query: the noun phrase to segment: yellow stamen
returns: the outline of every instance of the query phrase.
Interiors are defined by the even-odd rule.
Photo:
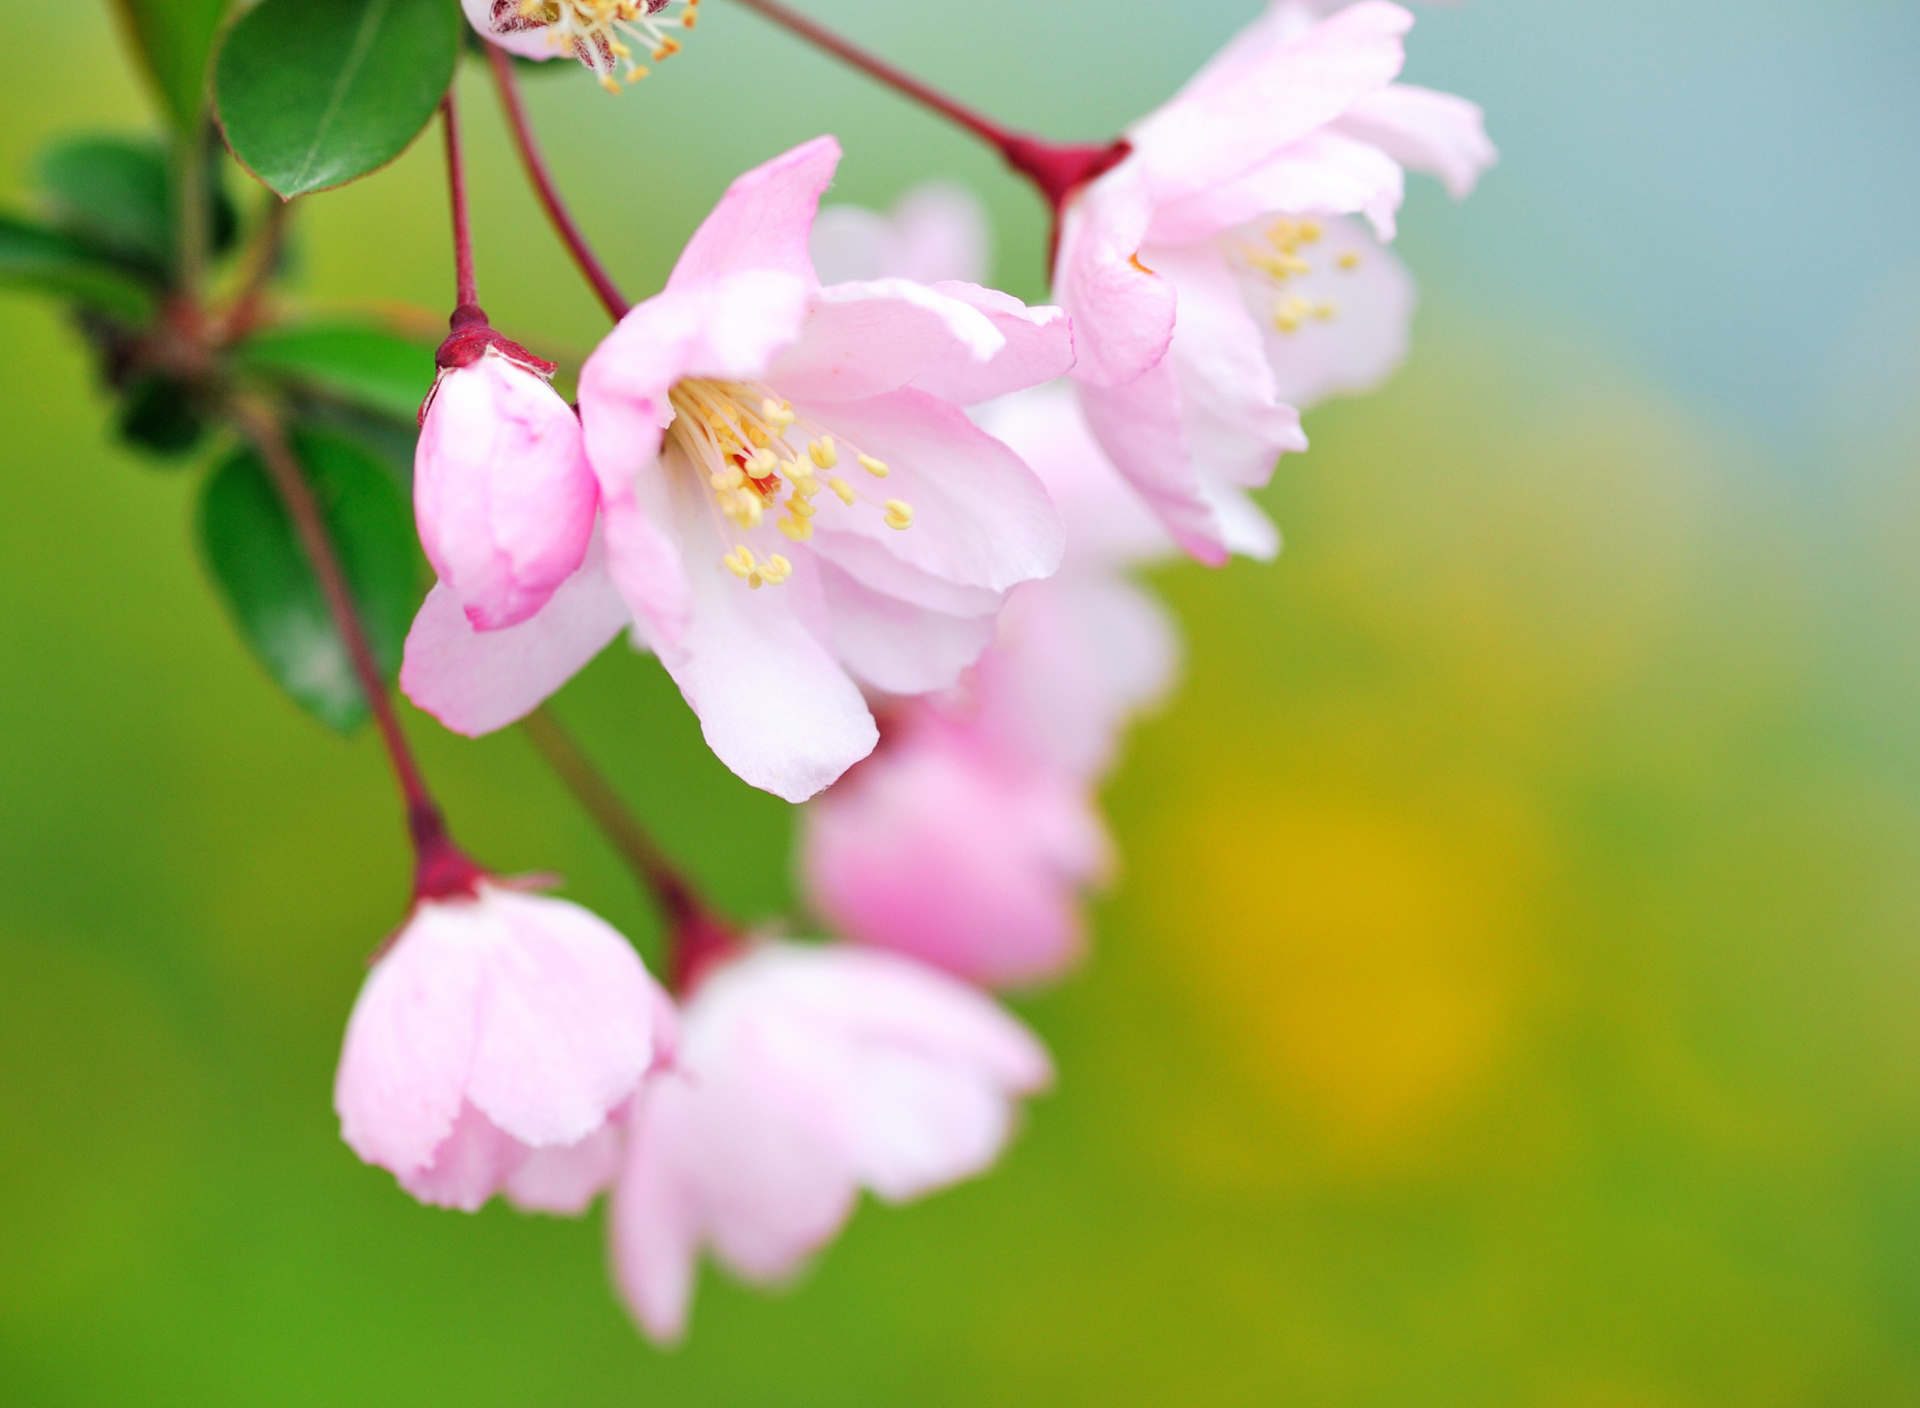
[[[1358,268],[1363,260],[1359,251],[1350,249],[1340,255],[1337,262],[1340,268],[1347,271],[1352,271]]]
[[[775,525],[782,534],[794,542],[804,542],[811,538],[813,531],[811,523],[803,518],[798,519],[790,517],[777,520]]]
[[[851,507],[854,503],[856,498],[854,490],[845,480],[837,477],[830,477],[826,484],[840,499],[845,504]]]
[[[868,473],[877,478],[886,478],[889,472],[889,467],[883,462],[873,457],[863,454],[856,456],[858,462]]]
[[[885,502],[885,521],[888,527],[898,530],[904,530],[910,527],[913,521],[913,510],[906,502],[896,499],[890,499]]]
[[[837,467],[838,457],[833,438],[829,436],[823,436],[809,444],[809,453],[815,465],[823,471]]]

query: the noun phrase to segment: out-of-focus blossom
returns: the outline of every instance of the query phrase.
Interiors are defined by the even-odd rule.
[[[424,412],[415,458],[414,499],[420,540],[441,584],[476,629],[493,630],[516,624],[537,612],[584,560],[595,518],[599,489],[585,455],[579,419],[545,380],[549,365],[520,360],[500,345],[489,345],[470,361],[443,370]]]
[[[621,77],[632,83],[650,72],[640,60],[643,53],[657,64],[682,48],[674,31],[695,28],[700,0],[462,0],[464,12],[476,30],[490,41],[520,56],[542,60],[569,54],[591,69],[608,90],[618,92]]]
[[[1002,617],[996,643],[955,690],[890,705],[881,748],[806,810],[800,864],[810,900],[840,933],[861,943],[902,950],[979,983],[1014,986],[1058,975],[1082,946],[1081,896],[1110,873],[1112,850],[1093,795],[1127,720],[1162,695],[1176,670],[1177,638],[1161,606],[1125,576],[1125,568],[1167,554],[1172,546],[1142,502],[1093,444],[1070,391],[1058,385],[1009,397],[983,410],[982,420],[1041,473],[1063,514],[1070,547],[1057,575],[1015,590]]]
[[[1063,550],[1063,527],[1042,483],[1009,449],[975,426],[959,408],[1060,375],[1073,358],[1066,318],[970,284],[881,279],[822,287],[806,251],[814,209],[840,158],[837,142],[822,137],[739,178],[687,246],[664,292],[633,309],[587,362],[579,386],[586,450],[600,484],[604,545],[538,615],[505,631],[477,633],[444,590],[430,595],[410,637],[401,682],[414,701],[459,732],[482,733],[510,722],[569,677],[627,621],[675,678],[716,754],[748,782],[796,802],[816,793],[872,749],[878,734],[859,685],[904,695],[949,686],[986,645],[1007,590],[1054,571]]]
[[[684,1006],[681,1046],[672,1068],[648,1083],[628,1118],[612,1210],[613,1252],[620,1286],[644,1329],[656,1340],[676,1340],[684,1330],[702,1248],[743,1279],[763,1283],[784,1280],[840,1230],[863,1188],[892,1203],[909,1200],[987,1169],[1010,1137],[1017,1099],[1049,1084],[1051,1065],[1040,1043],[982,994],[905,958],[855,948],[768,943],[711,970]],[[604,1166],[598,1149],[548,1159],[539,1176],[564,1192],[578,1191]]]
[[[1365,386],[1392,368],[1402,353],[1411,298],[1407,276],[1362,230],[1330,217],[1363,215],[1380,241],[1392,238],[1406,168],[1436,173],[1458,198],[1496,156],[1473,103],[1395,82],[1412,16],[1384,0],[1362,0],[1315,21],[1319,6],[1281,0],[1202,69],[1174,99],[1128,131],[1131,154],[1072,198],[1064,209],[1054,288],[1074,318],[1079,357],[1074,374],[1095,435],[1189,553],[1216,564],[1235,551],[1266,557],[1278,549],[1277,534],[1244,492],[1267,481],[1279,452],[1305,448],[1292,395],[1304,398]]]
[[[930,181],[911,190],[886,214],[848,205],[824,207],[818,214],[808,248],[820,278],[827,283],[899,277],[930,284],[946,281],[981,283],[988,275],[992,239],[988,222],[976,198],[963,187],[944,181]]]
[[[589,912],[568,902],[515,892],[482,880],[472,896],[420,901],[406,927],[370,972],[351,1015],[334,1092],[344,1139],[364,1160],[391,1169],[405,1188],[424,1202],[474,1211],[518,1173],[533,1151],[582,1147],[670,1051],[676,1026],[672,1005],[624,937]]]

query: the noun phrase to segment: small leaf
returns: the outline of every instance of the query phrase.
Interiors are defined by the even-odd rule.
[[[197,125],[206,94],[207,73],[219,30],[228,8],[228,0],[116,0],[115,8],[177,129],[188,130]]]
[[[207,427],[189,387],[164,376],[150,376],[132,385],[124,394],[118,428],[121,439],[136,448],[163,459],[179,459],[191,453],[200,443]]]
[[[267,186],[286,198],[343,184],[371,172],[400,155],[431,118],[451,82],[465,24],[455,0],[264,0],[236,24],[223,45],[215,73],[220,124],[236,157]]]
[[[88,136],[64,140],[45,150],[39,161],[41,184],[54,218],[64,231],[102,255],[157,280],[166,280],[175,260],[173,164],[158,142],[114,136]],[[237,232],[237,218],[231,200],[218,182],[219,163],[208,163],[208,233],[215,254],[231,246]]]
[[[274,330],[253,337],[236,354],[240,367],[411,423],[434,383],[436,372],[434,350],[376,328],[357,325],[330,325]]]
[[[250,449],[232,456],[206,481],[200,506],[199,533],[203,558],[245,642],[276,682],[298,703],[330,727],[348,734],[367,717],[367,705],[314,573],[265,468]],[[302,428],[291,442],[318,499],[378,663],[388,681],[397,673],[405,636],[421,598],[419,558],[408,507],[389,475],[357,446],[332,434]]]
[[[26,287],[69,299],[131,327],[148,322],[155,310],[154,296],[141,281],[64,233],[16,217],[0,214],[0,283]]]

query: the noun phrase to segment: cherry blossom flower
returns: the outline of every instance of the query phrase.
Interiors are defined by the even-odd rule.
[[[658,64],[683,47],[673,31],[696,27],[699,0],[462,0],[463,10],[475,29],[490,41],[522,57],[542,60],[569,54],[591,69],[608,90],[618,92],[622,76],[631,83],[649,74],[634,46]]]
[[[1079,357],[1074,374],[1095,435],[1189,553],[1215,564],[1234,551],[1270,557],[1278,535],[1244,492],[1267,481],[1278,453],[1306,447],[1291,394],[1308,397],[1362,387],[1392,368],[1403,348],[1411,292],[1403,271],[1358,230],[1329,218],[1362,214],[1379,240],[1392,239],[1405,168],[1433,172],[1460,198],[1495,157],[1476,106],[1452,96],[1391,82],[1402,66],[1409,12],[1383,0],[1364,0],[1315,20],[1318,8],[1281,0],[1203,68],[1173,100],[1129,130],[1130,155],[1074,196],[1063,211],[1055,290],[1075,320]]]
[[[887,215],[849,204],[821,208],[809,241],[810,255],[822,280],[828,283],[894,277],[930,284],[945,281],[981,283],[989,273],[991,234],[986,214],[970,191],[953,183],[935,180],[921,184],[902,197]]]
[[[417,525],[423,547],[442,584],[477,630],[501,629],[531,617],[582,564],[593,531],[599,488],[586,458],[578,418],[546,381],[553,368],[496,338],[468,362],[443,369],[423,413],[413,481]]]
[[[878,734],[859,685],[904,695],[948,686],[987,644],[1006,591],[1055,570],[1065,546],[1059,516],[1034,472],[966,417],[961,407],[1059,376],[1072,361],[1071,334],[1065,316],[970,284],[883,279],[821,286],[806,250],[815,207],[839,160],[838,143],[823,137],[740,177],[687,245],[663,293],[633,308],[585,364],[579,390],[586,450],[600,485],[604,543],[537,616],[500,632],[476,632],[447,590],[431,593],[410,636],[401,682],[412,699],[458,732],[482,733],[511,722],[578,669],[625,624],[661,659],[700,718],[709,746],[744,780],[795,802],[814,794],[872,749]]]
[[[1060,507],[1070,536],[1067,557],[1056,576],[1015,590],[1001,619],[998,640],[955,690],[889,705],[881,748],[806,808],[800,866],[811,903],[844,935],[858,942],[900,950],[979,983],[1014,986],[1053,977],[1072,962],[1082,946],[1081,895],[1110,874],[1113,853],[1093,795],[1126,721],[1165,692],[1179,655],[1174,632],[1159,604],[1125,577],[1125,567],[1164,555],[1172,546],[1149,512],[1092,441],[1070,392],[1059,386],[1019,394],[985,409],[983,420],[1041,474]]]
[[[472,896],[420,901],[407,925],[369,973],[350,1018],[334,1093],[344,1139],[365,1161],[386,1167],[422,1202],[475,1211],[516,1174],[532,1151],[577,1146],[592,1139],[671,1050],[676,1021],[670,1001],[622,935],[579,906],[479,881]]]
[[[864,1188],[889,1202],[904,1202],[986,1170],[1013,1130],[1015,1100],[1050,1083],[1051,1065],[1040,1043],[988,999],[950,978],[901,957],[854,948],[765,943],[709,970],[684,1006],[682,1040],[673,1068],[648,1083],[626,1123],[626,1144],[613,1197],[611,1231],[618,1282],[642,1327],[656,1340],[673,1341],[684,1332],[700,1250],[705,1246],[733,1273],[756,1284],[783,1281],[837,1234]],[[602,1149],[549,1158],[539,1175],[550,1189],[574,1193],[604,1167]]]

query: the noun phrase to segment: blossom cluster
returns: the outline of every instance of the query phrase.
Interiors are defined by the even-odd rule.
[[[1030,307],[987,286],[984,220],[964,192],[927,186],[889,215],[820,206],[842,152],[823,136],[739,176],[688,242],[662,291],[626,311],[580,372],[576,407],[550,386],[551,366],[460,313],[421,421],[413,485],[419,536],[438,578],[408,635],[400,684],[415,703],[458,733],[481,735],[522,719],[619,635],[656,657],[677,684],[715,754],[743,780],[803,807],[798,868],[808,902],[839,943],[740,937],[697,908],[674,915],[671,996],[623,938],[580,907],[473,872],[427,894],[369,976],[349,1026],[335,1094],[346,1142],[424,1202],[474,1210],[499,1193],[521,1209],[577,1214],[607,1189],[618,1283],[643,1328],[661,1340],[682,1334],[702,1251],[750,1282],[782,1280],[835,1235],[862,1191],[902,1201],[982,1171],[1007,1143],[1020,1101],[1051,1081],[1043,1046],[987,993],[1057,979],[1083,951],[1083,900],[1115,867],[1096,797],[1129,723],[1168,691],[1181,653],[1172,620],[1135,574],[1162,559],[1273,555],[1279,535],[1248,494],[1305,443],[1302,409],[1379,382],[1405,354],[1414,290],[1390,243],[1407,170],[1433,173],[1460,197],[1494,157],[1471,103],[1396,82],[1412,15],[1392,3],[1279,1],[1058,195],[1053,307]],[[576,56],[605,78],[639,68],[628,41],[672,52],[661,2],[466,0],[476,29],[527,57]]]

